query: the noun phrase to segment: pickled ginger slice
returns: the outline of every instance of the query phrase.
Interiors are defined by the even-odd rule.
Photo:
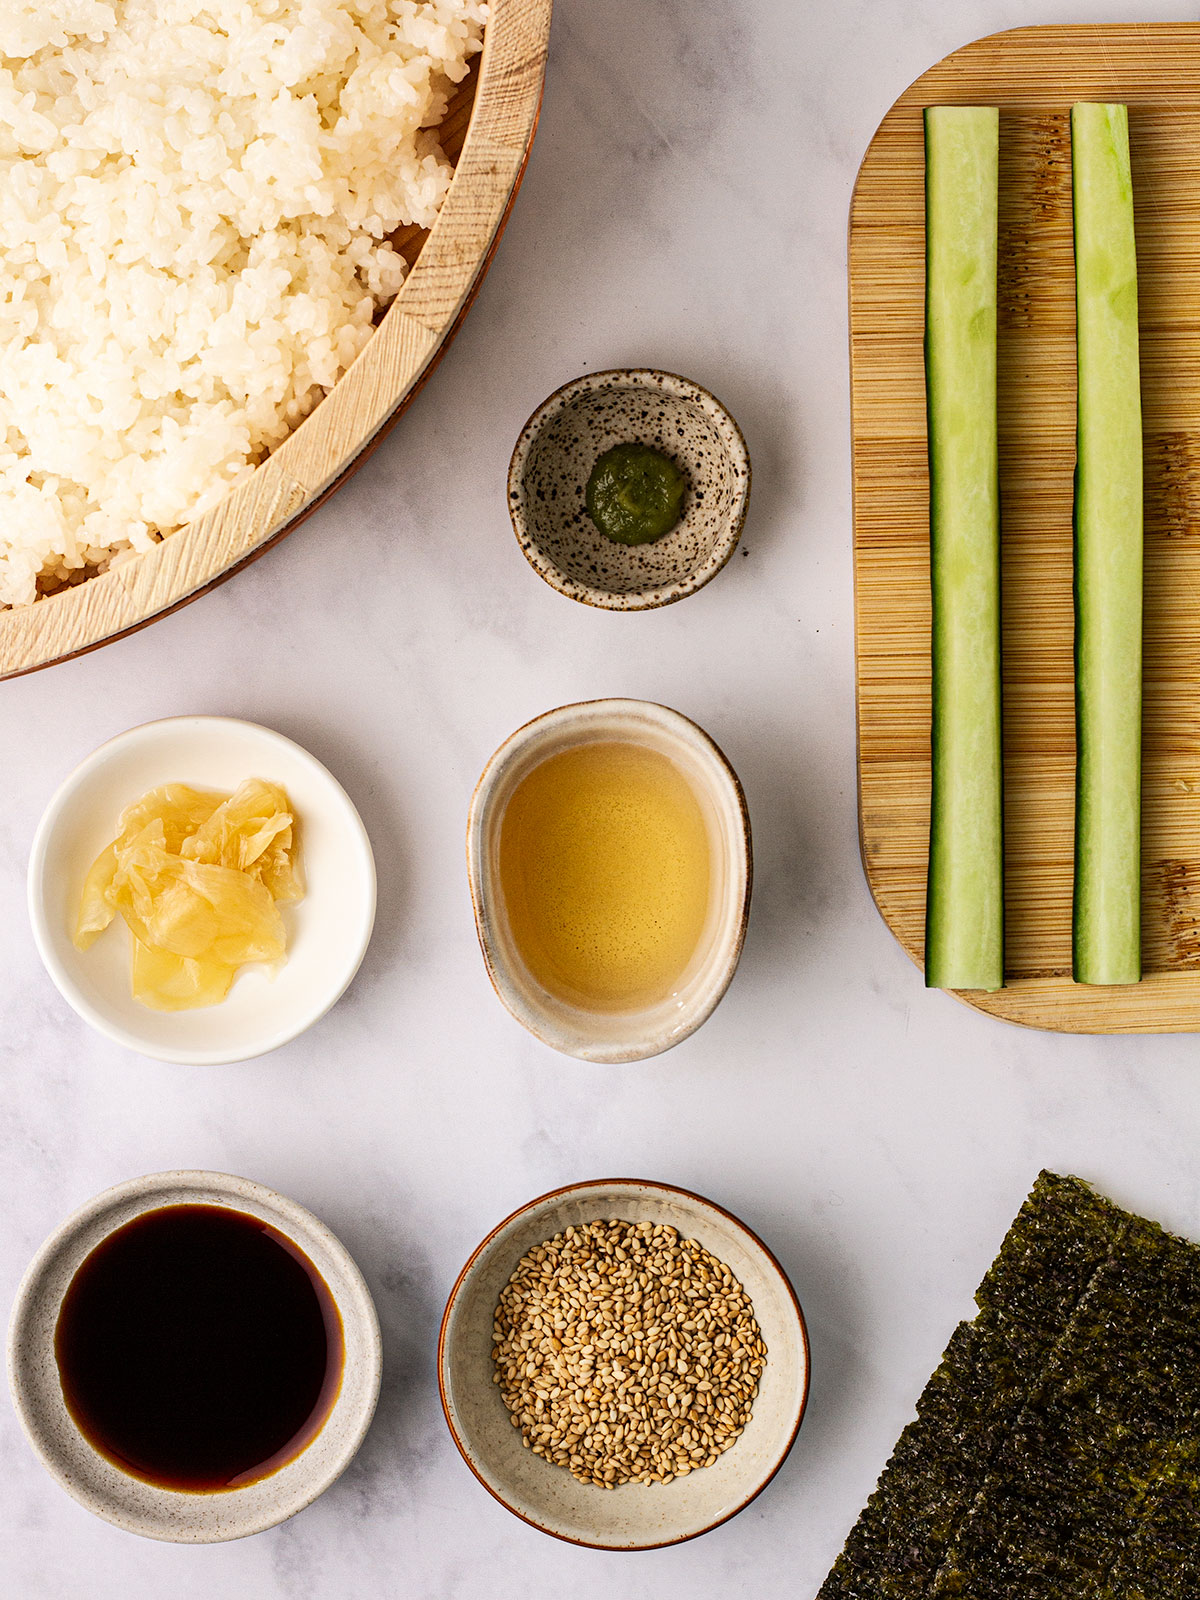
[[[177,1010],[216,1003],[226,995],[238,967],[247,962],[279,963],[285,955],[286,931],[276,903],[301,899],[304,891],[297,858],[296,822],[284,788],[260,779],[248,779],[231,795],[171,783],[147,792],[122,811],[116,839],[95,859],[85,882],[74,937],[77,947],[85,950],[119,912],[134,938],[132,976],[134,998],[159,1010]]]
[[[110,843],[93,862],[85,880],[73,942],[79,950],[87,950],[98,936],[111,922],[115,913],[115,907],[109,899],[109,892],[117,869],[116,846]]]
[[[155,818],[123,845],[121,837],[114,843],[115,869],[104,893],[110,907],[121,914],[138,937],[145,937],[145,923],[153,913],[156,898],[171,862],[179,859],[165,849],[163,824]]]
[[[186,858],[210,864],[216,864],[248,872],[283,833],[290,833],[292,819],[285,792],[278,786],[256,778],[245,781],[232,796],[225,800],[183,844],[180,853]]]
[[[282,918],[269,892],[260,882],[234,869],[185,860],[147,844],[138,848],[128,868],[119,868],[114,884],[120,911],[137,937],[151,946],[196,960],[211,959],[231,966],[251,961],[275,961],[284,954],[285,938]]]
[[[304,883],[299,869],[295,819],[286,792],[280,786],[260,779],[249,779],[211,816],[184,845],[181,852],[187,858],[243,869],[264,884],[277,902],[292,903],[304,897]]]
[[[148,824],[156,821],[162,823],[164,847],[178,854],[186,840],[202,827],[226,799],[219,791],[199,790],[185,784],[168,784],[149,791],[126,808],[121,815],[116,843],[118,850],[128,846]]]
[[[196,960],[151,947],[133,936],[132,990],[133,998],[149,1008],[164,1011],[178,1011],[217,1004],[226,997],[236,970],[234,966],[211,960]]]
[[[157,824],[160,831],[155,835],[163,847],[177,852],[186,839],[209,818],[224,799],[219,792],[201,791],[182,784],[169,784],[148,792],[124,810],[119,820],[117,838],[103,850],[93,863],[85,881],[78,920],[73,938],[77,948],[85,951],[111,921],[117,908],[112,889],[121,854],[151,826]]]
[[[292,824],[278,835],[254,864],[251,870],[270,892],[277,903],[291,903],[304,898],[305,886],[299,862],[299,849],[296,823],[294,818]]]

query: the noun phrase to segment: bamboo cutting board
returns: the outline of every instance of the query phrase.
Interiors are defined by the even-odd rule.
[[[922,345],[924,268],[922,107],[929,104],[992,104],[1000,107],[999,378],[1003,598],[1007,987],[993,995],[961,995],[980,1010],[1029,1026],[1079,1032],[1200,1032],[1200,24],[1032,27],[976,41],[935,66],[908,90],[885,117],[864,158],[852,202],[849,241],[860,830],[866,876],[882,915],[914,961],[922,956],[930,785],[930,632],[928,490]],[[1072,533],[1075,402],[1074,298],[1069,107],[1077,99],[1128,104],[1138,246],[1146,505],[1143,781],[1143,982],[1134,986],[1087,988],[1070,979],[1074,791]]]

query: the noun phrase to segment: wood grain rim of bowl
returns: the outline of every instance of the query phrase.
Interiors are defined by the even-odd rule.
[[[489,981],[510,1015],[546,1046],[574,1058],[605,1065],[620,1065],[650,1059],[685,1041],[709,1019],[728,991],[739,964],[749,922],[753,885],[753,841],[748,805],[737,772],[715,739],[693,719],[662,703],[613,696],[559,706],[530,719],[505,739],[486,763],[471,798],[466,831],[467,868],[476,932]],[[584,1010],[547,994],[526,972],[502,909],[495,858],[503,812],[519,779],[554,751],[603,740],[634,742],[659,751],[679,766],[705,811],[714,858],[720,852],[721,902],[706,933],[707,953],[686,972],[683,990],[639,1011],[611,1013]]]
[[[31,605],[0,610],[0,678],[19,675],[80,655],[139,629],[192,601],[249,564],[296,527],[363,462],[414,398],[458,330],[488,269],[523,177],[539,117],[554,0],[491,0],[468,130],[444,204],[404,283],[362,352],[322,402],[250,475],[208,511],[148,550]]]
[[[513,531],[523,555],[537,574],[552,588],[571,599],[598,609],[634,612],[670,605],[704,588],[727,565],[740,539],[748,513],[752,481],[751,459],[743,431],[730,411],[711,391],[695,381],[663,368],[618,368],[586,373],[558,387],[532,412],[519,433],[510,460],[507,482],[507,500]],[[682,554],[675,571],[651,578],[641,587],[615,590],[566,570],[545,547],[529,513],[525,482],[545,429],[581,401],[605,391],[618,395],[625,392],[643,402],[670,399],[697,407],[715,431],[735,485],[726,517],[710,548]],[[631,561],[677,539],[678,528],[651,545],[625,548],[623,555]]]
[[[28,1442],[51,1477],[85,1509],[127,1532],[168,1543],[217,1544],[267,1530],[309,1506],[341,1476],[361,1447],[374,1416],[382,1375],[382,1338],[373,1298],[353,1257],[329,1227],[298,1202],[255,1181],[218,1171],[182,1168],[129,1179],[92,1197],[65,1219],[40,1246],[23,1275],[14,1300],[7,1336],[7,1371],[13,1405]],[[213,1491],[182,1491],[163,1488],[120,1470],[89,1442],[66,1411],[53,1344],[59,1309],[74,1275],[92,1250],[120,1227],[151,1211],[178,1204],[208,1204],[227,1207],[258,1217],[301,1249],[324,1280],[342,1320],[344,1351],[339,1393],[319,1430],[300,1452],[266,1476],[242,1487]]]
[[[516,1209],[495,1226],[474,1249],[458,1275],[448,1297],[439,1330],[437,1356],[439,1398],[448,1430],[465,1464],[485,1490],[508,1511],[532,1528],[565,1543],[597,1550],[635,1553],[683,1544],[712,1531],[738,1515],[760,1495],[782,1468],[797,1438],[807,1407],[811,1383],[811,1352],[806,1320],[794,1287],[777,1257],[750,1226],[717,1202],[695,1192],[655,1180],[638,1178],[610,1178],[579,1181],[548,1191]],[[641,1543],[615,1543],[572,1535],[547,1525],[512,1503],[481,1471],[455,1420],[455,1406],[448,1371],[453,1319],[459,1297],[487,1255],[507,1231],[527,1217],[552,1205],[620,1188],[642,1190],[667,1202],[709,1210],[730,1227],[780,1284],[789,1312],[794,1318],[803,1377],[794,1417],[767,1471],[738,1502],[702,1526],[677,1535]],[[667,1486],[624,1485],[617,1494],[630,1487],[652,1493]],[[565,1473],[566,1469],[544,1461],[546,1471]],[[596,1489],[594,1493],[607,1496],[611,1491]],[[515,1269],[519,1256],[514,1256],[510,1268]]]

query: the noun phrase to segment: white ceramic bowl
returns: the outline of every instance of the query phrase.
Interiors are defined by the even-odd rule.
[[[567,1541],[602,1549],[639,1550],[680,1542],[711,1530],[743,1509],[770,1481],[790,1451],[805,1411],[809,1382],[809,1349],[803,1313],[781,1265],[752,1231],[718,1205],[695,1194],[647,1181],[614,1179],[575,1184],[539,1198],[507,1218],[474,1251],[456,1282],[444,1313],[439,1340],[439,1384],[446,1421],[464,1460],[481,1483],[509,1510],[542,1531]],[[526,1449],[493,1381],[492,1336],[494,1312],[501,1292],[524,1253],[568,1227],[613,1218],[637,1223],[646,1220],[672,1225],[728,1265],[749,1295],[768,1352],[749,1422],[739,1440],[714,1463],[665,1485],[626,1484],[612,1491],[585,1484]]]
[[[374,1413],[382,1370],[381,1338],[374,1304],[355,1262],[329,1229],[297,1203],[249,1180],[213,1172],[176,1170],[135,1179],[103,1192],[66,1220],[37,1252],[18,1290],[8,1332],[8,1376],[17,1415],[38,1457],[57,1482],[88,1510],[130,1532],[176,1543],[213,1543],[242,1537],[276,1525],[311,1503],[346,1469],[362,1442]],[[217,1492],[180,1492],[156,1487],[116,1468],[84,1438],[66,1410],[54,1352],[55,1328],[64,1294],[81,1262],[107,1235],[148,1211],[182,1203],[227,1206],[262,1219],[297,1244],[324,1278],[341,1315],[345,1353],[341,1387],[327,1420],[301,1454],[269,1476],[245,1487]]]
[[[367,948],[374,921],[376,885],[373,855],[363,824],[345,791],[314,757],[283,735],[252,723],[220,717],[188,716],[144,724],[113,738],[84,759],[52,798],[35,835],[28,872],[28,904],[35,942],[52,980],[75,1011],[103,1034],[129,1048],[170,1063],[215,1064],[248,1059],[285,1044],[326,1013],[349,985]],[[120,811],[147,790],[172,781],[231,791],[252,776],[283,784],[297,814],[306,895],[298,904],[281,907],[288,936],[287,960],[274,976],[259,965],[241,969],[227,998],[218,1005],[175,1013],[156,1012],[132,1000],[129,937],[119,917],[84,953],[71,940],[85,875],[95,857],[114,837]]]
[[[725,755],[706,733],[681,713],[654,703],[628,699],[607,699],[564,706],[540,716],[514,733],[493,755],[479,781],[470,808],[467,839],[468,870],[478,935],[492,985],[512,1015],[543,1042],[564,1053],[600,1064],[626,1062],[654,1056],[683,1040],[707,1019],[727,989],[739,960],[749,913],[752,878],[750,822],[741,786]],[[609,739],[643,744],[674,760],[689,780],[706,815],[712,864],[707,922],[695,955],[673,994],[648,1007],[618,1013],[591,1011],[571,1004],[548,992],[527,970],[510,931],[498,871],[499,840],[504,811],[517,785],[538,763],[566,748]]]

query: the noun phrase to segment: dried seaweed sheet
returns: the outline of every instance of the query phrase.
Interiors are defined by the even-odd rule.
[[[820,1600],[919,1600],[928,1593],[959,1526],[975,1502],[996,1453],[1034,1391],[1048,1356],[1126,1227],[1125,1215],[1075,1179],[1042,1173],[976,1295],[980,1315],[956,1328],[942,1361],[918,1402],[917,1420],[905,1429],[876,1489],[820,1593]]]
[[[1130,1540],[1104,1584],[1097,1591],[1097,1600],[1194,1600],[1200,1593],[1200,1540],[1197,1533],[1197,1520],[1200,1515],[1200,1484],[1194,1439],[1188,1452],[1188,1460],[1169,1469],[1170,1479],[1160,1483],[1141,1517],[1136,1535]]]
[[[1200,1308],[1200,1251],[1131,1216],[1111,1257],[1097,1275],[1052,1353],[1040,1382],[1005,1441],[932,1586],[931,1596],[986,1596],[988,1600],[1051,1600],[1069,1596],[1110,1594],[1168,1596],[1197,1594],[1191,1574],[1199,1548],[1194,1505],[1188,1538],[1186,1503],[1195,1484],[1200,1367],[1197,1313]]]

